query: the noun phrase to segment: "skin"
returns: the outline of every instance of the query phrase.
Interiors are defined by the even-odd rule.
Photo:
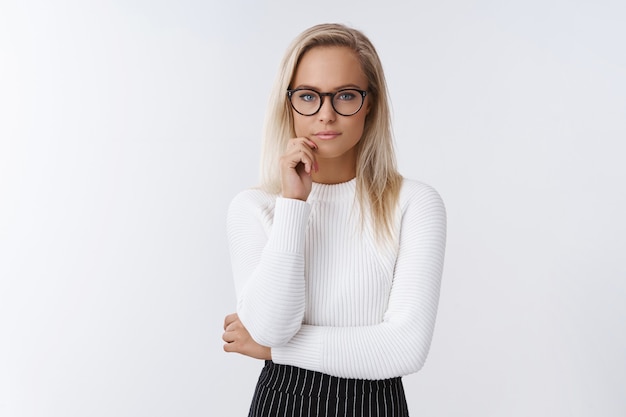
[[[222,339],[226,342],[223,347],[225,352],[239,353],[256,359],[269,360],[271,359],[271,349],[268,347],[260,345],[254,341],[247,330],[243,325],[236,312],[226,316],[224,322],[224,332]]]
[[[290,140],[285,153],[280,160],[283,197],[299,199],[305,201],[310,193],[313,182],[333,184],[349,181],[356,176],[356,145],[362,137],[366,117],[369,111],[369,99],[367,95],[362,109],[353,116],[341,116],[335,112],[328,97],[324,99],[321,109],[314,116],[303,116],[292,110],[296,137]],[[343,47],[317,47],[309,51],[302,57],[293,79],[292,88],[310,88],[320,92],[332,92],[348,87],[366,90],[368,85],[367,78],[361,69],[359,60],[351,49]],[[334,133],[324,136],[323,132]]]
[[[314,116],[304,116],[292,110],[296,137],[289,140],[286,149],[279,162],[281,174],[282,197],[306,201],[311,191],[313,182],[329,184],[335,184],[349,181],[356,176],[356,147],[362,136],[366,117],[370,108],[368,96],[359,112],[351,116],[343,116],[336,113],[332,107],[330,97],[325,97],[321,109]],[[368,81],[362,70],[356,54],[351,49],[344,47],[315,47],[303,55],[294,76],[291,88],[310,88],[320,92],[334,92],[343,88],[354,88],[367,91]],[[271,359],[271,348],[260,345],[254,341],[236,313],[232,313],[225,317],[223,338],[225,351],[238,353],[255,358],[267,360]]]

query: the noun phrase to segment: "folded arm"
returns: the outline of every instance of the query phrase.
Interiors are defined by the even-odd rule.
[[[264,346],[278,346],[286,344],[300,329],[305,307],[304,255],[304,239],[310,208],[306,202],[294,199],[278,198],[274,207],[267,199],[267,204],[258,204],[265,198],[260,191],[248,191],[238,195],[232,202],[229,208],[227,225],[230,250],[237,295],[237,313],[254,340]],[[270,231],[267,225],[272,214],[273,209],[273,223]]]
[[[275,362],[297,366],[347,378],[381,379],[410,374],[421,369],[428,353],[433,333],[438,304],[446,237],[446,217],[444,205],[437,193],[429,187],[413,195],[403,213],[401,224],[400,242],[388,307],[381,323],[369,326],[351,327],[338,327],[303,325],[289,343],[272,349],[272,357]]]

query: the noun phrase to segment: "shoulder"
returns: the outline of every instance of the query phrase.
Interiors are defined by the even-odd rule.
[[[239,205],[241,204],[246,205],[248,204],[257,205],[275,203],[277,196],[276,194],[272,194],[258,187],[254,187],[239,192],[235,195],[231,201],[231,205]]]
[[[278,195],[270,193],[260,188],[251,188],[239,192],[232,199],[229,206],[229,215],[245,212],[250,213],[265,213],[272,212],[276,203],[276,199]]]
[[[400,196],[399,203],[403,212],[409,206],[438,207],[445,212],[445,206],[443,200],[437,190],[431,186],[423,182],[411,179],[404,178],[400,192]]]
[[[401,231],[400,236],[411,240],[417,237],[421,239],[433,239],[430,244],[434,247],[445,247],[447,224],[447,217],[446,208],[440,195],[436,189],[429,185],[420,181],[404,179],[400,194],[400,227]]]

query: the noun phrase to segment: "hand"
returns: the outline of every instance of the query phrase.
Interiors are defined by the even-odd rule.
[[[224,327],[225,332],[221,338],[227,343],[224,346],[224,351],[239,353],[254,358],[264,360],[271,360],[271,348],[263,346],[254,341],[247,330],[243,325],[238,316],[237,313],[227,315],[225,318]]]
[[[312,184],[312,180],[311,176],[312,172],[318,172],[318,166],[315,157],[314,152],[317,148],[317,144],[305,137],[291,139],[288,143],[287,149],[280,159],[281,182],[282,188],[282,196],[286,198],[292,198],[306,201],[311,190]]]

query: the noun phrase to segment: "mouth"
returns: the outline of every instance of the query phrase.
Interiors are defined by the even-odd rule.
[[[331,140],[335,138],[341,134],[341,133],[334,131],[321,131],[314,134],[315,137],[321,140]]]

